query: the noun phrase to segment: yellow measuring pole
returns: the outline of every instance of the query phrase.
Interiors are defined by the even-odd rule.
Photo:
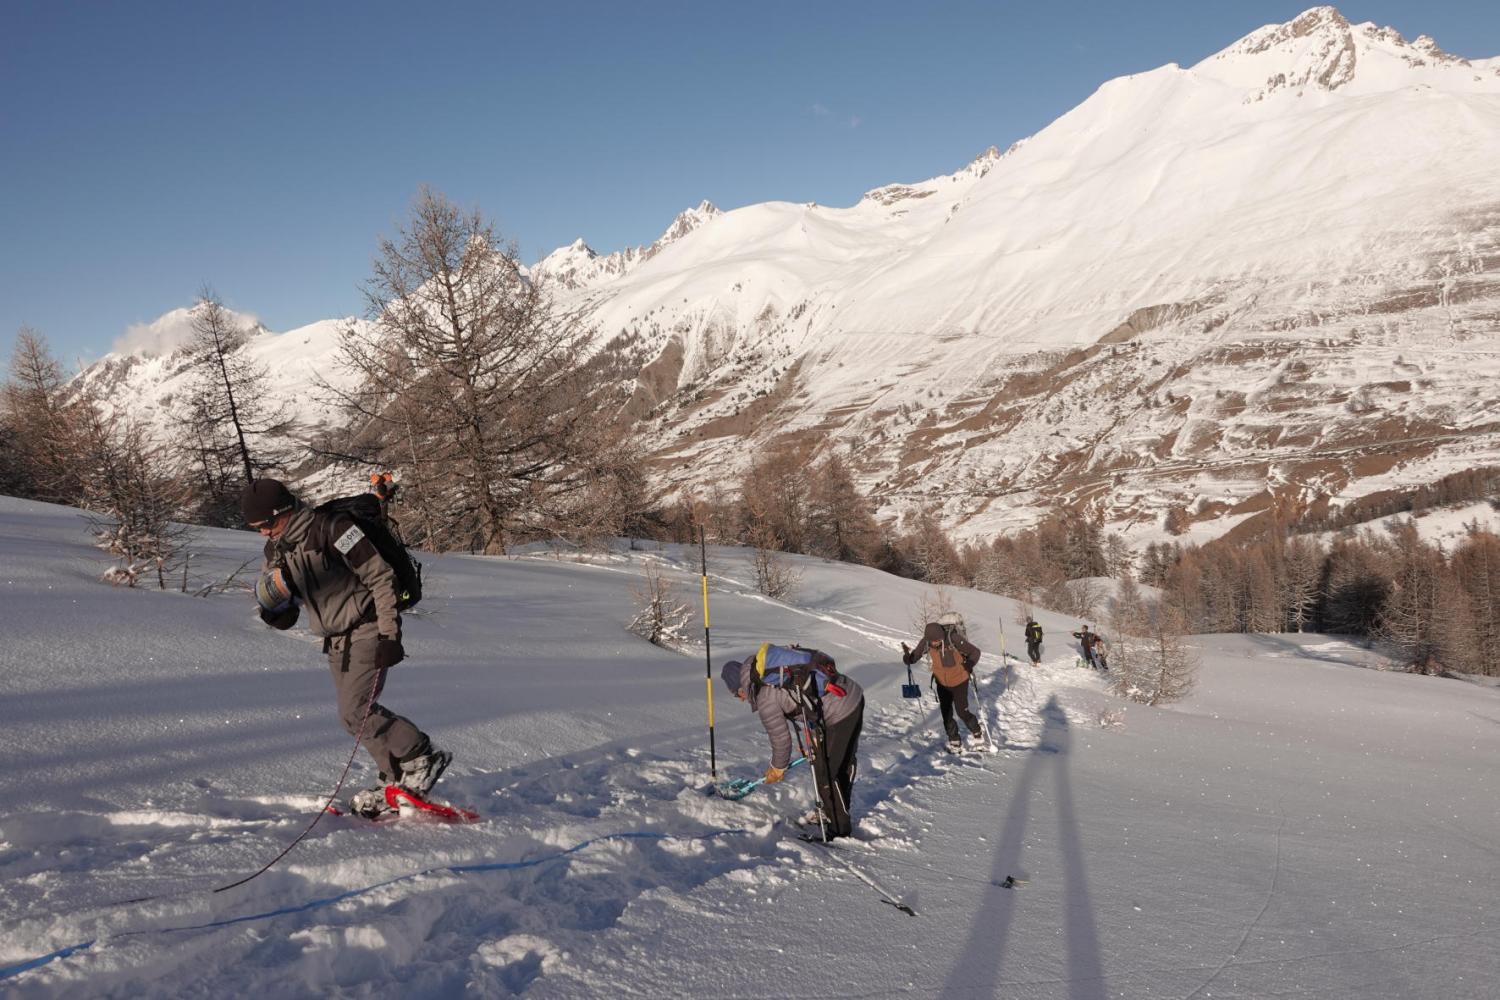
[[[706,558],[706,532],[700,524],[700,545],[702,596],[705,634],[705,668],[707,707],[710,748],[711,776],[717,777],[713,701],[712,668]]]

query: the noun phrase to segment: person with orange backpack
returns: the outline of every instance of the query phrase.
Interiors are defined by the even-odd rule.
[[[925,656],[928,660],[937,692],[949,753],[959,753],[963,748],[955,715],[962,720],[978,748],[990,753],[997,750],[975,713],[969,707],[968,694],[973,672],[982,652],[967,639],[961,621],[954,615],[954,621],[929,621],[915,650],[902,643],[903,661],[908,666]]]

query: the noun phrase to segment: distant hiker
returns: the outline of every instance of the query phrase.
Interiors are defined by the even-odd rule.
[[[955,714],[962,719],[970,734],[980,747],[994,749],[979,719],[969,708],[968,693],[972,673],[980,658],[982,652],[966,639],[961,622],[934,622],[927,623],[917,649],[910,649],[905,642],[901,644],[904,663],[909,665],[926,656],[937,688],[939,704],[949,752],[960,752],[962,744]]]
[[[1102,637],[1091,631],[1087,625],[1083,625],[1080,632],[1073,632],[1072,636],[1079,639],[1084,663],[1091,668],[1097,670],[1107,670],[1107,666],[1104,660],[1104,649]]]
[[[821,806],[803,822],[818,824],[826,840],[852,834],[852,786],[857,770],[857,751],[863,723],[864,697],[860,684],[839,672],[833,659],[820,651],[766,644],[744,659],[727,661],[720,673],[729,690],[755,710],[771,740],[772,764],[765,772],[766,784],[781,782],[791,762],[793,744],[800,745],[814,775]]]
[[[393,783],[421,797],[427,793],[451,761],[451,754],[432,745],[431,739],[406,718],[394,714],[375,700],[384,686],[387,670],[404,659],[396,573],[349,513],[324,513],[305,506],[277,479],[259,479],[244,489],[240,503],[245,523],[267,537],[262,574],[255,589],[263,622],[283,631],[296,625],[301,607],[307,607],[311,632],[322,637],[332,674],[339,717],[350,734],[357,736],[378,767],[381,786],[356,793],[350,803],[354,810],[370,816],[387,810],[383,786]]]
[[[1041,650],[1043,639],[1043,629],[1034,619],[1029,618],[1024,630],[1024,634],[1027,647],[1027,654],[1033,666],[1040,666]]]

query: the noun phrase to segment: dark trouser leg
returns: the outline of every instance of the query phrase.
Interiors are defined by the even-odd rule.
[[[1028,657],[1033,664],[1039,664],[1041,657],[1041,651],[1040,644],[1034,643],[1028,643],[1027,649]]]
[[[401,775],[399,762],[426,743],[427,737],[410,721],[389,711],[376,700],[383,687],[386,671],[376,667],[374,662],[376,638],[372,632],[369,636],[337,637],[329,643],[329,662],[335,688],[338,714],[345,728],[352,735],[360,735],[361,743],[374,760],[378,768],[393,780]]]
[[[977,717],[970,709],[968,703],[969,687],[967,683],[947,690],[951,691],[952,706],[959,718],[961,718],[971,734],[977,735],[981,730],[981,725]],[[953,725],[949,732],[950,739],[957,739],[957,726]]]
[[[954,707],[954,691],[958,689],[948,687],[940,683],[936,685],[943,727],[949,741],[959,741],[959,731],[953,715]]]
[[[852,803],[852,787],[857,769],[857,748],[862,729],[863,706],[853,714],[828,727],[820,756],[814,767],[821,805],[828,820],[827,829],[829,837],[848,836],[853,832],[850,810]]]

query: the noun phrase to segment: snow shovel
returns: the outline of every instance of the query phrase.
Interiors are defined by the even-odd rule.
[[[907,664],[908,682],[901,686],[902,697],[905,699],[918,699],[922,696],[920,686],[915,683],[910,665]]]
[[[715,787],[718,794],[725,799],[736,800],[744,798],[756,788],[765,782],[764,776],[755,779],[743,778],[726,779],[717,783]],[[797,765],[805,762],[807,757],[803,756],[790,761],[786,769],[788,771]]]

